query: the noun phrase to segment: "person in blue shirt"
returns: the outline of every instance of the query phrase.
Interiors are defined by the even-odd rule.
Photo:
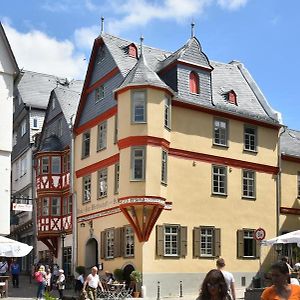
[[[19,288],[19,278],[20,270],[20,266],[15,258],[14,260],[13,258],[13,261],[10,267],[10,271],[12,276],[13,287]]]

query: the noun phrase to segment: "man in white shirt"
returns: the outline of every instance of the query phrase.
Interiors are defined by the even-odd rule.
[[[216,262],[217,269],[221,271],[223,275],[226,282],[228,288],[228,292],[232,299],[235,300],[236,300],[235,287],[234,283],[235,281],[233,276],[232,273],[229,272],[224,270],[225,266],[225,261],[223,258],[219,258]]]
[[[103,292],[103,287],[100,280],[98,273],[98,269],[95,265],[93,268],[92,266],[91,272],[87,277],[85,281],[83,286],[83,290],[85,290],[87,287],[87,292],[89,299],[94,300],[96,300],[97,296],[97,288],[100,287],[100,288]]]

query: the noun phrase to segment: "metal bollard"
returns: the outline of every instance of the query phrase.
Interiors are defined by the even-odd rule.
[[[157,285],[157,300],[160,300],[160,283],[158,280]]]
[[[179,297],[183,297],[183,290],[182,281],[180,281],[179,292]]]

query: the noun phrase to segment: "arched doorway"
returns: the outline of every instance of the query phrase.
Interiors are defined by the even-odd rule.
[[[86,244],[85,259],[85,265],[86,269],[89,269],[93,267],[94,266],[98,266],[98,243],[96,239],[92,238],[88,240]]]
[[[125,266],[123,270],[124,271],[123,275],[124,273],[124,279],[126,282],[126,283],[127,288],[130,284],[130,280],[131,282],[130,276],[131,272],[135,270],[135,268],[130,264],[129,264]]]

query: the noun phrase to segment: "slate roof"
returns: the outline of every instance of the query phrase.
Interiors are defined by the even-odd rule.
[[[53,89],[58,86],[59,82],[65,81],[65,79],[59,78],[55,76],[29,71],[21,71],[20,79],[17,85],[17,90],[18,88],[19,95],[26,106],[30,106],[36,108],[46,109],[48,104],[50,94]]]
[[[59,102],[61,108],[67,122],[69,122],[72,117],[76,114],[79,102],[82,89],[83,85],[83,81],[79,80],[72,80],[68,85],[64,86],[61,85],[55,88],[53,92],[55,93],[56,97]]]
[[[56,135],[51,135],[43,140],[42,143],[41,147],[39,151],[43,152],[52,151],[62,151],[64,150],[61,142],[58,136]]]
[[[173,53],[153,48],[147,46],[143,46],[143,53],[149,69],[146,70],[148,74],[157,72],[171,63],[177,60],[186,60],[185,54],[187,53],[189,47],[193,46],[197,43],[201,55],[197,54],[198,60],[191,62],[197,65],[213,68],[211,72],[212,82],[212,101],[208,100],[206,101],[199,99],[193,102],[194,104],[231,113],[258,120],[274,124],[278,124],[282,123],[281,116],[279,112],[273,110],[260,90],[258,86],[242,63],[237,62],[223,63],[209,61],[207,57],[202,51],[201,45],[196,38],[192,38],[182,47]],[[145,80],[140,73],[144,67],[141,63],[137,65],[137,59],[129,56],[126,50],[129,45],[134,42],[126,40],[104,33],[98,38],[102,38],[112,56],[125,79],[122,85],[132,83],[139,78],[141,80]],[[237,94],[237,106],[226,101],[225,100],[224,94],[232,89]],[[190,102],[186,99],[181,99],[177,97],[179,101]],[[189,61],[193,59],[189,52]],[[135,71],[129,72],[135,68]],[[134,43],[138,49],[140,48]]]
[[[171,90],[169,86],[162,81],[155,71],[151,70],[148,65],[146,61],[145,56],[142,54],[136,64],[127,75],[125,79],[121,85],[119,89],[121,89],[127,86],[136,85],[150,85],[159,87]]]
[[[300,158],[300,131],[298,131],[286,128],[286,129],[283,133],[280,138],[280,143],[281,153],[286,155],[293,156],[299,158]]]
[[[206,55],[202,52],[202,48],[200,42],[196,39],[198,38],[193,37],[188,40],[184,46],[183,46],[168,57],[163,61],[158,63],[156,70],[157,71],[161,70],[170,64],[177,60],[181,61],[188,62],[210,69],[212,69],[210,65],[209,61]],[[198,51],[194,52],[192,56],[187,53],[192,47],[194,43]]]

